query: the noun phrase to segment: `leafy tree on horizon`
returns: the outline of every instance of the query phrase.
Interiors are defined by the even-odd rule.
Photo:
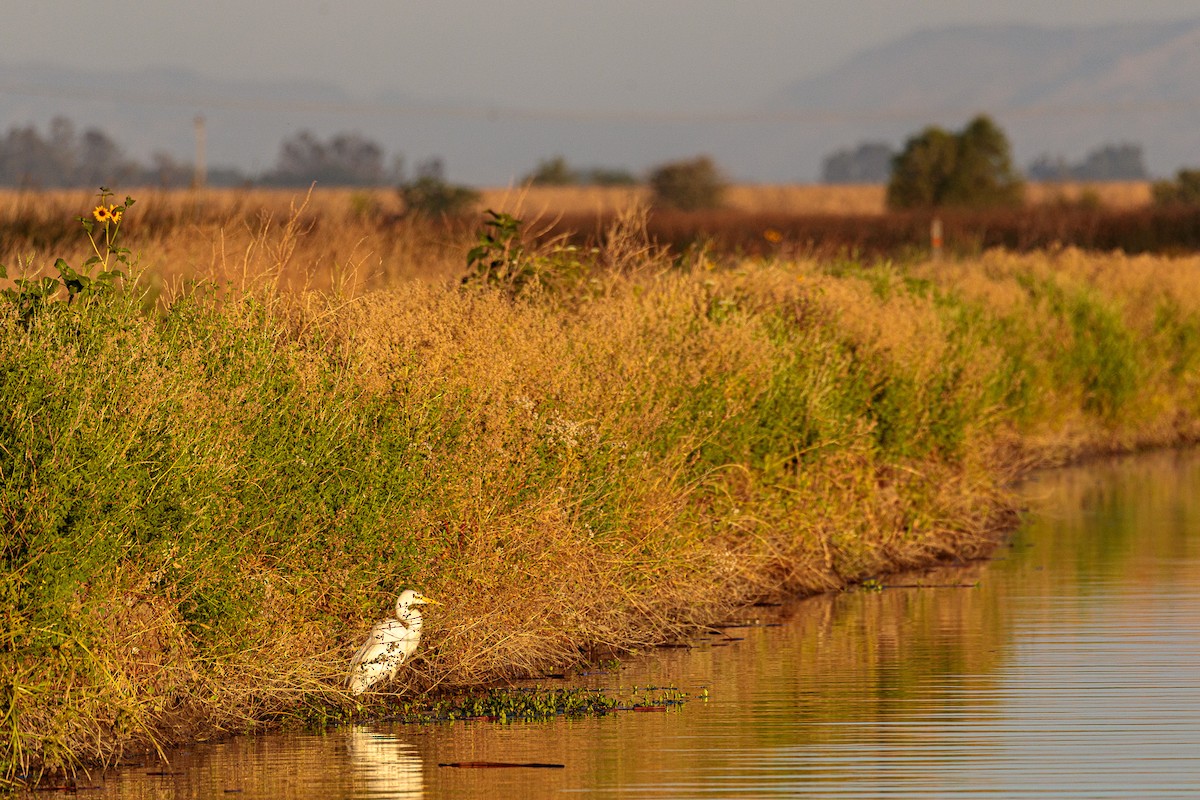
[[[887,192],[888,206],[895,208],[922,208],[945,206],[972,207],[1014,206],[1022,203],[1023,183],[1011,164],[1010,145],[1003,131],[986,115],[979,115],[956,134],[932,125],[907,141],[904,150],[895,158]]]
[[[652,190],[654,203],[684,211],[690,211],[716,208],[720,206],[727,182],[711,157],[702,154],[693,159],[666,163],[651,170],[648,182]]]

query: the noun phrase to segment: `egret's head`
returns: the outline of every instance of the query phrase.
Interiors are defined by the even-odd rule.
[[[428,604],[441,605],[440,602],[423,595],[421,592],[410,589],[405,589],[400,595],[397,601],[397,608],[401,609],[416,605]]]

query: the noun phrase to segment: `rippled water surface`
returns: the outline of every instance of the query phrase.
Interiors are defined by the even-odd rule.
[[[601,718],[507,725],[481,722],[347,728],[316,736],[272,735],[198,746],[173,754],[170,766],[149,764],[94,778],[89,797],[389,798],[599,796],[648,797],[1193,797],[1200,794],[1200,457],[1193,454],[1154,456],[1047,474],[1028,486],[1031,513],[1016,538],[990,561],[890,581],[896,588],[850,592],[757,613],[780,626],[732,627],[688,650],[670,650],[591,681],[600,686],[669,685],[710,695],[669,713],[619,713]],[[445,767],[438,764],[475,761],[561,763],[562,769]]]

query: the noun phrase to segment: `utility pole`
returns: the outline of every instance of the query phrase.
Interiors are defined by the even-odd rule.
[[[206,142],[205,119],[202,115],[198,115],[194,118],[195,134],[195,144],[196,148],[193,180],[192,185],[193,189],[203,189],[206,182]]]

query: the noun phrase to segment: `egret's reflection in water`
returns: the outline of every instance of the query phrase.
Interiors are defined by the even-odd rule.
[[[381,732],[365,726],[353,726],[345,731],[350,768],[354,777],[364,790],[363,796],[391,797],[400,800],[414,800],[423,796],[423,768],[421,759],[414,745],[393,734]]]

